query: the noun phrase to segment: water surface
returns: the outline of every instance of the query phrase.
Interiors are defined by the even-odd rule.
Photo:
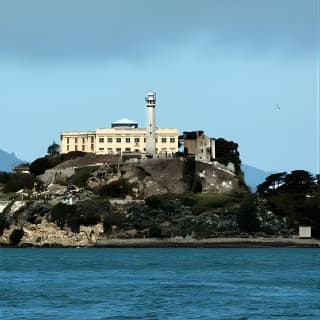
[[[101,248],[97,249],[29,248],[18,249],[10,248],[0,248],[0,319],[225,319],[302,319],[320,320],[320,249],[290,248],[217,248],[113,249]]]

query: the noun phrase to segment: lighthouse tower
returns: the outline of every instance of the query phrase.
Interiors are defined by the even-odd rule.
[[[146,101],[146,152],[147,154],[154,155],[156,154],[155,131],[156,120],[155,119],[156,96],[156,92],[149,92],[145,99]]]

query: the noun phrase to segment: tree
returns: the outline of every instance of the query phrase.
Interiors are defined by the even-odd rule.
[[[315,188],[315,186],[314,177],[308,172],[304,170],[295,170],[286,176],[285,181],[284,189],[286,193],[298,194],[304,197],[305,197],[307,193],[311,194]]]
[[[60,152],[60,147],[54,140],[53,142],[48,148],[47,152],[49,156],[51,156],[58,155]]]
[[[242,232],[246,232],[250,233],[252,232],[256,232],[260,230],[260,222],[257,217],[256,210],[255,200],[254,196],[250,195],[247,195],[243,200],[240,205],[239,211],[237,216],[237,220],[239,227]]]
[[[218,138],[215,142],[215,149],[216,147],[215,154],[216,160],[220,162],[225,165],[228,165],[229,162],[233,163],[235,167],[236,173],[240,173],[241,171],[240,165],[241,165],[240,155],[238,149],[238,144],[232,141],[228,141],[222,138]]]
[[[278,173],[272,174],[267,177],[264,182],[257,186],[257,193],[260,194],[269,194],[275,191],[284,184],[287,176],[287,173],[285,172],[282,172]]]

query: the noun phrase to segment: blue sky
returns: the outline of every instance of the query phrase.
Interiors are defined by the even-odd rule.
[[[313,0],[200,0],[174,0],[151,1],[143,0],[91,1],[1,0],[0,5],[0,103],[1,112],[0,148],[15,153],[21,158],[29,161],[45,154],[47,146],[54,140],[58,141],[60,130],[85,130],[109,126],[112,121],[125,117],[139,122],[142,128],[145,122],[145,94],[151,89],[157,91],[157,123],[159,127],[178,127],[180,131],[204,129],[210,136],[231,139],[238,142],[242,161],[262,169],[275,171],[304,169],[319,173],[319,0]]]

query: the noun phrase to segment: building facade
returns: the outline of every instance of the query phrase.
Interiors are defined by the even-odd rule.
[[[196,160],[205,161],[213,161],[215,158],[215,139],[209,137],[205,135],[203,131],[193,131],[189,132],[183,132],[184,149],[186,154],[193,155]]]
[[[97,154],[120,154],[124,152],[137,152],[146,153],[146,130],[141,128],[121,127],[114,128],[99,128],[94,131],[79,131],[61,132],[61,153],[67,153],[71,151],[76,151],[91,152]],[[178,128],[159,128],[155,130],[155,153],[161,155],[172,155],[178,151]]]
[[[61,153],[67,153],[73,151],[91,152],[99,155],[108,154],[119,154],[131,152],[138,152],[154,156],[158,155],[168,157],[170,157],[178,151],[178,128],[156,128],[155,123],[155,105],[156,101],[154,92],[150,92],[147,96],[146,100],[147,116],[146,122],[147,128],[139,128],[137,123],[127,119],[122,119],[112,123],[111,128],[99,128],[94,131],[66,131],[61,133],[60,150]]]

